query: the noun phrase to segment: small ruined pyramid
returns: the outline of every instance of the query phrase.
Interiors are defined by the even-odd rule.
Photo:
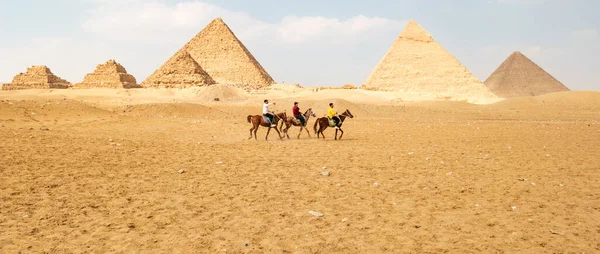
[[[54,75],[48,67],[44,66],[33,66],[28,68],[26,73],[20,73],[14,77],[11,83],[2,86],[2,90],[10,90],[33,89],[65,89],[71,87],[71,83]]]
[[[498,96],[504,98],[510,97],[531,96],[535,96],[553,92],[565,91],[569,91],[569,89],[520,52],[514,52],[488,77],[484,83],[494,93]]]
[[[171,58],[144,81],[140,84],[142,87],[163,88],[185,88],[197,86],[205,86],[215,84],[215,82],[191,56],[190,54],[185,51],[181,51]]]
[[[276,82],[271,77],[225,23],[221,18],[217,18],[210,23],[201,31],[180,49],[178,53],[186,50],[198,64],[219,84],[234,85],[248,89],[255,89],[268,86]]]
[[[87,74],[82,82],[73,86],[76,88],[139,88],[136,79],[132,75],[128,74],[125,68],[114,60],[110,60],[105,63],[98,65],[94,71],[94,72]]]
[[[411,20],[383,58],[374,69],[362,87],[370,90],[399,91],[438,97],[450,97],[454,98],[477,97],[495,98],[492,92],[453,56],[437,43],[428,32],[415,22]]]

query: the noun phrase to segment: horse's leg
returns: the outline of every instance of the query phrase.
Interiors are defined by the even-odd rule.
[[[266,135],[265,140],[268,140],[268,136],[270,132],[271,128],[269,124],[268,130]]]
[[[337,137],[338,129],[336,129],[335,134],[334,140],[337,140]]]
[[[297,138],[298,139],[299,139],[301,134],[304,127],[300,126],[300,130],[298,135]]]
[[[344,132],[340,127],[339,131],[340,129],[341,134],[339,138],[339,140],[341,140],[344,133]]]
[[[304,131],[305,129],[308,135],[310,139],[311,136],[309,130],[305,127],[304,126]],[[300,133],[302,131],[301,129]]]
[[[254,129],[254,135],[256,141],[257,139],[257,130],[259,129],[260,125],[260,123],[253,125],[255,126]]]
[[[277,132],[280,139],[280,140],[284,138],[282,137],[280,131],[277,129],[275,129]]]
[[[250,134],[249,139],[253,138],[252,137],[252,132],[254,129],[254,125],[251,129],[250,127]]]
[[[289,139],[290,139],[288,132],[290,127],[292,126],[287,124],[289,123],[286,123],[286,127],[283,131],[285,136]]]

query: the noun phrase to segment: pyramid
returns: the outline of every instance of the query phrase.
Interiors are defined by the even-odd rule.
[[[216,83],[191,56],[190,54],[185,51],[181,51],[171,58],[144,81],[140,85],[144,87],[181,88],[185,88],[197,86],[204,86],[214,84]]]
[[[553,92],[565,91],[569,91],[569,89],[520,52],[514,52],[490,75],[484,83],[494,93],[498,96],[504,98],[510,97],[531,96],[535,96]]]
[[[411,20],[383,58],[374,69],[363,85],[363,89],[390,91],[399,91],[439,97],[479,97],[496,98],[489,89],[455,58],[436,42],[429,33],[415,22]]]
[[[33,66],[28,68],[26,73],[20,73],[14,77],[11,83],[2,86],[2,90],[10,90],[33,89],[65,89],[71,87],[71,83],[54,75],[48,67],[44,66]]]
[[[139,88],[136,79],[132,75],[128,74],[125,68],[114,60],[110,60],[105,63],[98,65],[94,71],[94,72],[87,74],[82,82],[73,86],[76,88]]]
[[[237,86],[249,89],[256,89],[276,83],[272,78],[264,69],[224,22],[221,18],[217,18],[210,23],[178,51],[187,51],[196,61],[217,83]]]

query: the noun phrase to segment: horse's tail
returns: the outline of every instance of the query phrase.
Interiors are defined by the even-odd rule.
[[[319,118],[317,118],[313,127],[314,133],[317,134],[317,125],[319,122]]]
[[[251,122],[252,115],[248,115],[247,118],[248,123],[252,123]]]

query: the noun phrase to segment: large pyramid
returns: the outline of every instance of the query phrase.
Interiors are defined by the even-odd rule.
[[[9,90],[32,89],[65,89],[71,87],[71,83],[54,75],[48,67],[44,66],[33,66],[28,68],[26,73],[20,73],[16,75],[13,79],[11,83],[3,85],[1,90]]]
[[[531,96],[535,96],[553,92],[568,91],[569,89],[520,52],[514,52],[490,75],[484,83],[498,96],[505,98],[510,97]]]
[[[491,91],[453,56],[437,43],[428,32],[415,22],[411,20],[383,58],[374,69],[363,85],[366,89],[390,91],[399,91],[417,94],[425,96],[461,98],[470,97],[495,97]]]
[[[94,71],[94,72],[87,74],[82,82],[73,86],[76,88],[139,88],[136,79],[132,75],[128,74],[125,68],[114,60],[110,60],[105,63],[98,65]]]
[[[235,85],[250,89],[254,89],[264,87],[275,83],[272,78],[264,69],[224,22],[221,18],[216,18],[186,44],[179,51],[187,51],[196,61],[217,83],[231,85]]]
[[[181,51],[171,58],[144,81],[140,85],[144,87],[181,88],[185,88],[197,86],[204,86],[214,84],[216,83],[191,56],[190,54],[185,51]]]

